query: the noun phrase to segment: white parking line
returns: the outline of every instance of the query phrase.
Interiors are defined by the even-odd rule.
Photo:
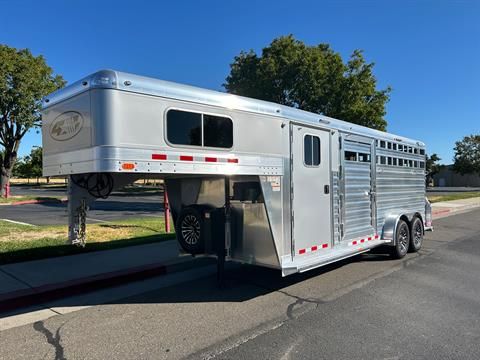
[[[36,226],[36,225],[23,222],[16,221],[7,219],[0,219],[0,220],[16,224],[28,226]]]
[[[108,223],[111,221],[107,221],[93,218],[87,217],[86,216],[86,220],[94,221],[97,222]]]

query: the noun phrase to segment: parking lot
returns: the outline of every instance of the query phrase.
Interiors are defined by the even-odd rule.
[[[99,199],[94,202],[87,216],[87,223],[97,223],[107,221],[148,216],[163,216],[163,196],[160,191],[145,191],[143,192],[115,192],[107,199]],[[19,206],[13,205],[8,205],[0,206],[0,219],[5,219],[37,225],[60,225],[68,223],[67,210],[67,203],[53,203],[28,204]],[[61,197],[66,196],[66,188],[62,187],[56,187],[50,188],[31,186],[12,186],[12,195],[32,195],[46,197]]]

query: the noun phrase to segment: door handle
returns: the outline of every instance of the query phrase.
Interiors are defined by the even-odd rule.
[[[329,185],[324,185],[324,192],[325,194],[329,194],[330,190],[329,189]]]

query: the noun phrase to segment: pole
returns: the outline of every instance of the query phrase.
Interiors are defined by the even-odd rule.
[[[220,243],[217,243],[217,283],[219,288],[223,288],[225,285],[225,260],[230,248],[231,234],[231,219],[230,196],[230,180],[229,176],[225,176],[224,183],[224,187],[225,203],[223,211],[224,211],[224,231],[222,235],[219,239],[215,239]]]
[[[170,209],[169,204],[167,191],[165,187],[164,188],[164,205],[165,223],[165,231],[166,233],[170,233],[171,228],[170,223]]]

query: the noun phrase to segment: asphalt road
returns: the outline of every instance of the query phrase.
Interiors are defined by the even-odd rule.
[[[105,199],[99,199],[94,202],[87,214],[87,223],[95,223],[114,220],[147,216],[163,216],[163,197],[157,193],[121,193],[117,192]],[[63,225],[68,223],[67,208],[67,204],[47,203],[35,204],[8,206],[0,206],[0,219],[6,219],[38,225]],[[25,187],[12,187],[12,194],[17,195],[54,196],[66,196],[65,189],[60,188],[47,188]]]
[[[108,359],[159,359],[198,358],[214,359],[415,359],[419,358],[452,359],[478,359],[480,352],[480,238],[480,210],[437,220],[435,232],[429,233],[420,254],[410,254],[402,260],[392,260],[380,253],[363,255],[322,268],[282,279],[278,271],[250,266],[233,266],[227,273],[227,288],[216,288],[214,276],[165,288],[156,289],[101,305],[94,293],[89,298],[90,307],[0,332],[0,359]],[[65,299],[56,305],[70,308],[77,304],[75,299]]]

